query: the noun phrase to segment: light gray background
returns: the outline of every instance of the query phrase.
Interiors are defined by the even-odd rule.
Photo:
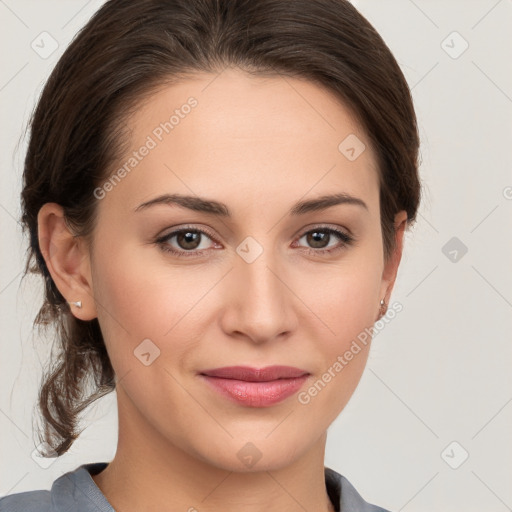
[[[512,242],[512,184],[511,161],[512,93],[511,0],[354,0],[355,4],[378,30],[395,55],[411,87],[417,111],[422,142],[421,176],[425,191],[417,225],[406,237],[406,246],[392,300],[401,302],[405,309],[375,337],[366,371],[351,401],[329,430],[326,465],[346,475],[367,500],[395,511],[512,511],[512,342]],[[26,246],[18,221],[21,174],[26,140],[20,138],[42,85],[71,38],[103,1],[0,0],[1,44],[0,105],[4,127],[2,133],[0,207],[1,248],[0,287],[1,356],[0,437],[0,495],[50,487],[55,478],[85,462],[109,461],[115,454],[117,435],[115,394],[111,394],[89,410],[84,422],[90,425],[69,452],[44,469],[30,457],[35,447],[31,421],[41,372],[48,350],[45,343],[32,333],[32,321],[42,301],[42,284],[32,277],[20,284]],[[30,46],[46,30],[60,45],[53,54],[44,60]],[[456,470],[449,466],[459,465],[466,451],[470,456]]]

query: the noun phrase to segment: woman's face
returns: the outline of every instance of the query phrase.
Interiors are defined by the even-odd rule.
[[[99,213],[90,263],[90,279],[95,308],[116,376],[121,425],[134,434],[143,432],[149,438],[172,443],[193,456],[218,467],[238,471],[251,470],[241,455],[261,456],[255,469],[284,467],[311,449],[346,405],[358,383],[367,360],[369,345],[358,342],[360,349],[349,361],[344,356],[359,335],[376,322],[381,297],[389,300],[399,258],[385,268],[379,211],[379,192],[375,155],[366,136],[345,108],[327,92],[306,81],[289,78],[256,78],[229,68],[219,75],[202,74],[156,92],[127,122],[131,134],[130,149],[112,170],[118,176],[97,192]],[[265,367],[275,365],[293,366],[309,374],[289,397],[236,400],[218,391],[201,373],[208,369],[236,366]],[[359,200],[323,208],[296,208],[297,204],[336,194],[347,194]],[[162,202],[140,206],[164,195],[192,196],[182,203]],[[326,228],[337,230],[354,239],[350,244]],[[93,299],[85,295],[83,312]],[[226,206],[208,206],[207,200]]]

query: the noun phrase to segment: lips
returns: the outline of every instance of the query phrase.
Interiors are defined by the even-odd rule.
[[[273,366],[260,369],[242,366],[235,366],[205,370],[198,375],[208,386],[233,402],[246,407],[270,407],[297,393],[307,380],[310,374],[306,371],[298,368],[287,366]]]
[[[258,369],[246,366],[235,366],[212,369],[205,370],[200,373],[203,375],[227,379],[232,379],[250,382],[266,382],[281,379],[288,379],[301,377],[310,373],[305,370],[289,366],[278,366],[277,365]]]

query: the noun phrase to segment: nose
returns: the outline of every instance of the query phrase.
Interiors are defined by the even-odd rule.
[[[256,245],[255,241],[248,240],[245,246],[243,242],[237,249],[237,255],[234,261],[234,266],[225,283],[225,300],[221,321],[222,327],[226,333],[232,336],[244,337],[258,344],[278,339],[280,340],[295,330],[297,323],[297,318],[294,307],[297,300],[293,293],[291,283],[285,282],[289,278],[285,268],[285,262],[279,260],[270,249],[263,250]]]

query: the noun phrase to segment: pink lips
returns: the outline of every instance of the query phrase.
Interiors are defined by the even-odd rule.
[[[207,370],[200,372],[200,376],[206,380],[214,389],[237,403],[251,407],[266,407],[275,404],[296,393],[302,386],[309,375],[307,371],[288,366],[272,366],[260,369],[243,366],[234,366]]]

